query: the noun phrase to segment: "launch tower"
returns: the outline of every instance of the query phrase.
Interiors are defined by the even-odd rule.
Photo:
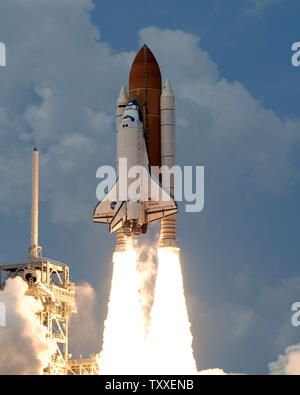
[[[75,297],[75,287],[74,283],[70,282],[69,273],[69,267],[62,263],[46,258],[42,257],[42,248],[38,244],[38,198],[39,188],[38,189],[39,152],[35,147],[32,154],[32,201],[31,224],[31,244],[28,248],[28,255],[27,262],[19,264],[0,266],[0,288],[3,288],[7,279],[19,276],[29,285],[27,294],[34,297],[42,303],[43,309],[39,314],[40,323],[47,328],[47,338],[55,341],[56,345],[56,352],[52,357],[51,362],[44,372],[47,375],[64,375],[68,373],[69,365],[68,360],[69,356],[68,343],[69,320],[71,315],[77,312]]]

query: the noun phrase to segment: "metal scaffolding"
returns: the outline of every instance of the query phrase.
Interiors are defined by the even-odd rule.
[[[96,358],[91,358],[93,359],[88,359],[70,360],[68,364],[68,374],[71,375],[98,375],[99,373],[99,366],[96,360]]]
[[[27,263],[14,265],[0,266],[0,285],[3,289],[6,280],[20,275],[28,285],[27,295],[32,296],[42,303],[43,309],[39,314],[39,319],[41,323],[47,330],[46,337],[55,341],[56,345],[56,352],[52,357],[51,362],[43,373],[50,375],[67,375],[69,354],[68,345],[68,338],[69,320],[71,315],[77,312],[75,297],[75,285],[69,281],[69,267],[63,263],[57,262],[47,258],[39,257],[41,258],[31,259]],[[2,276],[3,272],[5,276],[2,282]]]

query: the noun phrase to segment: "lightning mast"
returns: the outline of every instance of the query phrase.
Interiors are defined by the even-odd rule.
[[[42,256],[42,248],[38,244],[38,216],[39,194],[39,151],[35,147],[32,153],[32,196],[31,219],[31,246],[27,247],[28,255],[28,260],[35,260]]]

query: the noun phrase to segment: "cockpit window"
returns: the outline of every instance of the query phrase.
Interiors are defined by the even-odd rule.
[[[128,118],[131,119],[132,123],[133,121],[134,123],[135,119],[133,116],[127,115],[124,117],[123,116],[123,120],[128,119]]]

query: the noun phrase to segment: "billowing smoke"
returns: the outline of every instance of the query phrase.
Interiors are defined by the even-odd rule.
[[[213,369],[209,369],[205,370],[199,372],[199,375],[227,375],[227,373],[225,373],[222,369],[218,369],[217,368]]]
[[[16,375],[34,374],[37,375],[41,374],[50,361],[51,356],[56,352],[56,344],[46,338],[46,329],[40,322],[37,315],[42,309],[41,303],[31,296],[26,295],[29,286],[19,277],[16,278],[7,280],[4,290],[0,292],[0,303],[4,304],[6,308],[6,327],[0,327],[0,374],[5,375],[11,374]]]
[[[139,302],[142,310],[144,326],[145,337],[147,336],[150,323],[150,315],[153,304],[154,298],[155,282],[157,273],[158,261],[157,252],[155,248],[149,243],[148,243],[141,246],[137,246],[135,249],[137,256],[137,266],[138,282]]]
[[[296,344],[298,345],[293,345],[286,348],[284,355],[279,355],[278,360],[269,364],[269,370],[271,375],[300,375],[300,343]]]
[[[100,325],[99,316],[97,309],[97,295],[95,290],[90,284],[85,282],[85,283],[76,286],[75,292],[76,296],[77,314],[71,315],[69,330],[69,349],[72,354],[73,359],[79,358],[81,355],[93,357],[96,352],[99,341],[99,329]]]

